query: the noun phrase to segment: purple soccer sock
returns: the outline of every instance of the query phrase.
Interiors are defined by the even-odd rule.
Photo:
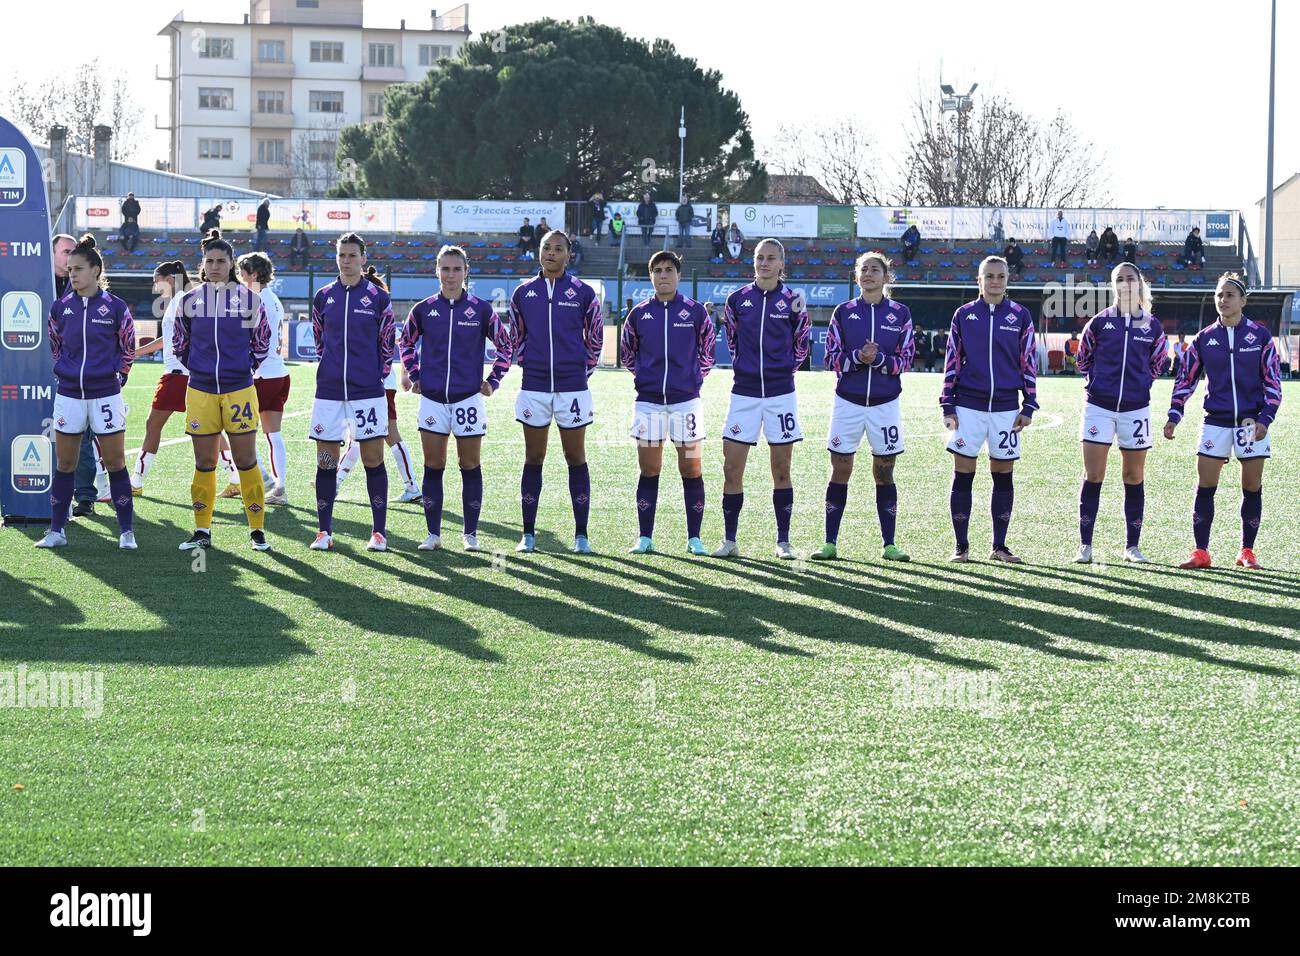
[[[789,542],[789,529],[793,507],[794,493],[792,487],[783,489],[774,489],[772,496],[773,506],[776,518],[778,542]]]
[[[569,467],[569,488],[573,509],[575,525],[575,536],[586,536],[589,516],[591,490],[589,469],[587,463]]]
[[[991,499],[991,508],[993,532],[993,549],[1005,548],[1007,533],[1012,515],[1014,500],[1013,474],[1009,472],[992,474],[993,488]]]
[[[724,537],[726,541],[735,543],[737,535],[739,517],[744,504],[744,492],[729,494],[724,492],[722,499],[722,507],[724,519]]]
[[[1080,540],[1083,545],[1092,546],[1094,529],[1099,508],[1102,483],[1089,481],[1085,478],[1081,484],[1079,510],[1079,526]]]
[[[69,472],[63,472],[56,469],[52,480],[50,494],[51,514],[50,531],[64,532],[69,517],[75,483],[75,471]]]
[[[705,506],[705,485],[702,477],[687,478],[683,477],[683,488],[688,538],[699,538]]]
[[[421,489],[422,495],[422,503],[425,514],[427,533],[440,536],[444,497],[443,484],[444,469],[436,469],[426,465],[424,469]]]
[[[968,532],[970,515],[973,501],[972,490],[974,478],[974,473],[954,471],[950,492],[950,510],[956,543],[958,550],[965,550],[969,548]]]
[[[847,483],[828,482],[825,499],[825,540],[829,543],[837,543],[839,530],[846,506],[849,487]]]
[[[520,489],[524,534],[534,534],[536,520],[542,487],[542,476],[543,470],[541,465],[531,465],[526,463],[523,467]]]
[[[1193,530],[1196,549],[1208,550],[1208,546],[1215,513],[1214,497],[1218,486],[1210,487],[1198,486],[1196,490],[1193,513]]]
[[[480,465],[472,469],[461,469],[462,487],[463,534],[476,534],[481,511],[483,494],[483,473]]]
[[[323,469],[318,466],[316,477],[315,489],[317,498],[318,526],[319,530],[332,534],[332,514],[337,492],[337,469]]]
[[[1145,499],[1143,483],[1124,485],[1125,492],[1124,509],[1126,528],[1126,547],[1137,547],[1139,543],[1143,521]]]
[[[638,513],[640,537],[652,538],[655,522],[659,481],[659,475],[649,476],[641,475],[638,482],[636,493],[636,505]]]
[[[116,513],[121,533],[133,532],[133,500],[130,482],[130,472],[124,467],[116,471],[108,473],[110,493]]]
[[[1242,548],[1253,549],[1260,524],[1262,515],[1262,488],[1254,491],[1243,490],[1242,502],[1240,512],[1241,520]]]
[[[373,467],[365,466],[367,491],[370,501],[372,513],[372,525],[373,531],[386,536],[386,524],[388,485],[388,478],[385,464],[381,461],[379,465]]]
[[[892,483],[876,485],[876,503],[879,521],[884,545],[888,546],[894,543],[896,527],[897,505],[897,485]]]

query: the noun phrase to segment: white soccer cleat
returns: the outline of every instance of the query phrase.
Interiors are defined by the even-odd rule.
[[[739,557],[740,553],[737,542],[724,540],[720,546],[712,553],[712,557],[722,558],[731,557]]]
[[[387,550],[386,537],[382,534],[378,532],[373,532],[366,548],[369,551],[379,552]]]
[[[463,542],[463,549],[467,552],[478,552],[482,550],[478,542],[477,534],[464,534],[462,538]]]
[[[394,500],[400,503],[409,502],[419,500],[422,496],[421,490],[415,486],[406,486],[405,490]]]
[[[120,534],[119,539],[119,548],[126,550],[136,550],[138,547],[133,531],[128,531]]]
[[[265,493],[264,499],[264,503],[270,505],[288,505],[289,503],[285,489],[282,485],[271,485]]]
[[[334,541],[331,533],[323,531],[319,531],[315,539],[308,547],[312,550],[326,551],[334,549]]]
[[[441,548],[441,540],[439,535],[430,533],[422,543],[417,546],[417,550],[428,551],[433,551]]]
[[[1130,546],[1125,549],[1124,556],[1125,561],[1135,563],[1149,563],[1149,561],[1137,546]]]
[[[777,542],[775,549],[775,553],[778,558],[784,560],[793,560],[797,557],[789,542]]]
[[[106,503],[111,502],[112,498],[109,479],[106,472],[101,471],[97,473],[94,481],[94,485],[96,493],[96,501],[100,503]]]
[[[53,548],[67,546],[68,542],[65,532],[49,530],[43,538],[36,542],[35,546],[39,548]]]
[[[1093,557],[1093,549],[1091,545],[1084,544],[1080,544],[1074,560],[1073,558],[1074,563],[1087,564],[1092,563]]]

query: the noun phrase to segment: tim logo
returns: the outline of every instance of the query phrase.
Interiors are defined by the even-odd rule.
[[[47,494],[50,489],[53,457],[49,438],[42,435],[17,435],[11,443],[11,484],[15,491],[24,493]]]
[[[35,292],[25,291],[12,291],[4,294],[0,301],[0,339],[7,350],[34,350],[40,346],[42,339],[41,305],[39,296]]]
[[[0,257],[36,257],[42,254],[43,243],[27,241],[14,241],[0,240]]]
[[[151,931],[151,893],[83,893],[73,884],[69,893],[58,893],[51,896],[50,925],[54,927],[129,927],[135,937],[148,936]]]
[[[26,196],[26,154],[20,147],[0,147],[0,206],[18,206],[24,203]]]

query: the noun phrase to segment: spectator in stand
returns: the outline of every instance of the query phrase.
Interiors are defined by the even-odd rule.
[[[713,260],[716,262],[722,262],[725,254],[726,236],[726,232],[720,221],[715,224],[711,233],[710,238],[713,254]]]
[[[269,230],[270,210],[270,199],[265,197],[257,207],[255,225],[256,234],[254,245],[254,251],[265,252],[266,238]]]
[[[535,240],[535,228],[531,225],[529,217],[524,217],[522,226],[518,229],[519,240],[516,247],[520,250],[520,259],[528,259],[532,257],[532,251]]]
[[[932,341],[931,358],[930,364],[927,368],[927,371],[933,371],[936,363],[942,361],[946,355],[948,335],[941,325],[939,329],[934,333]]]
[[[1095,268],[1098,264],[1098,252],[1100,240],[1094,227],[1090,232],[1085,243],[1087,259],[1087,266]]]
[[[612,245],[617,245],[621,241],[625,228],[626,223],[620,212],[616,211],[610,222],[610,236]]]
[[[1104,259],[1108,268],[1115,266],[1119,253],[1119,242],[1117,236],[1111,227],[1107,225],[1100,237],[1098,253],[1100,257]]]
[[[1175,363],[1177,370],[1177,374],[1181,375],[1185,364],[1187,360],[1187,354],[1190,348],[1190,343],[1187,342],[1185,333],[1180,333],[1176,349]]]
[[[573,271],[576,271],[582,264],[584,257],[584,253],[580,239],[576,235],[571,238],[570,260],[569,264]]]
[[[691,244],[691,226],[694,215],[694,211],[687,195],[683,194],[681,203],[676,210],[675,216],[679,229],[679,245],[689,248]]]
[[[602,228],[606,217],[606,202],[602,192],[595,192],[589,201],[591,224],[591,234],[596,245],[600,245]]]
[[[636,212],[638,222],[643,238],[643,245],[648,246],[658,217],[658,209],[651,199],[651,195],[648,191],[643,193],[642,201],[638,206]]]
[[[744,237],[742,232],[737,224],[733,220],[728,227],[727,236],[727,250],[731,262],[738,262],[743,251]]]
[[[310,242],[300,226],[295,232],[290,245],[290,269],[306,269],[309,257]]]
[[[1065,342],[1063,349],[1065,370],[1072,374],[1077,373],[1077,358],[1080,345],[1077,332],[1071,332],[1070,339]]]
[[[1003,256],[1007,261],[1010,270],[1018,279],[1023,273],[1023,264],[1024,254],[1022,249],[1015,238],[1012,236],[1003,251]]]
[[[1203,242],[1200,235],[1200,227],[1193,227],[1185,240],[1181,262],[1190,269],[1199,270],[1205,261],[1203,250]]]
[[[1136,266],[1137,248],[1136,244],[1131,236],[1126,241],[1122,248],[1122,262],[1134,265]]]
[[[1070,224],[1065,220],[1063,210],[1058,209],[1057,217],[1050,223],[1049,232],[1051,240],[1051,250],[1053,265],[1062,267],[1066,265],[1070,232]]]
[[[914,326],[913,335],[915,346],[915,362],[913,367],[919,369],[932,364],[931,334],[918,327]]]
[[[220,229],[221,211],[222,207],[220,203],[203,213],[202,221],[199,227],[199,232],[206,237],[211,229]]]
[[[141,210],[140,204],[136,199],[133,192],[129,192],[120,207],[122,222],[119,235],[124,251],[128,253],[133,252],[139,242],[139,225],[138,220]]]
[[[624,319],[630,314],[634,307],[634,300],[630,297],[626,299],[623,315]]]
[[[917,226],[913,222],[902,235],[903,249],[903,257],[906,262],[911,263],[915,260],[918,253],[921,240],[921,235]]]

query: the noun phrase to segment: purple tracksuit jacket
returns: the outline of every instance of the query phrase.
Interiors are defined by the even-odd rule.
[[[241,285],[203,283],[185,294],[178,308],[173,334],[173,350],[176,357],[189,371],[189,387],[208,393],[221,394],[244,389],[253,385],[253,373],[268,353],[271,331],[265,311],[256,295]]]
[[[54,363],[58,394],[78,399],[95,399],[117,394],[127,379],[135,357],[135,333],[131,311],[123,300],[103,290],[88,298],[82,298],[69,288],[69,292],[54,302],[48,316],[48,332]]]
[[[522,390],[546,392],[581,391],[588,389],[588,378],[597,366],[603,345],[603,322],[599,298],[594,289],[567,271],[554,282],[539,274],[516,288],[510,300],[512,357],[523,369]]]
[[[915,351],[912,321],[909,309],[903,304],[886,297],[878,304],[867,303],[862,296],[837,306],[832,315],[827,332],[825,364],[837,374],[836,394],[857,405],[874,406],[896,400],[901,393],[901,375],[911,368]],[[863,365],[856,359],[861,347],[868,341],[876,341],[879,351],[872,365]]]
[[[1167,363],[1167,341],[1159,320],[1151,314],[1123,315],[1113,305],[1090,319],[1083,331],[1076,360],[1079,371],[1085,374],[1085,391],[1088,403],[1116,412],[1126,412],[1149,406],[1151,385],[1163,372]]]
[[[629,313],[624,323],[621,336],[621,355],[624,366],[633,373],[637,401],[658,404],[672,404],[698,399],[704,378],[714,367],[716,332],[712,321],[701,303],[678,294],[671,301],[664,302],[652,297],[635,306]]]
[[[1020,409],[1020,414],[1030,418],[1039,407],[1036,401],[1037,348],[1033,320],[1028,310],[1007,298],[994,307],[980,298],[959,307],[954,314],[947,343],[944,380],[939,401],[945,415],[954,414],[957,407],[993,412]]]
[[[1182,419],[1185,406],[1202,374],[1207,377],[1207,393],[1203,402],[1207,424],[1225,427],[1239,427],[1243,420],[1250,419],[1267,426],[1276,418],[1281,402],[1281,378],[1279,357],[1272,336],[1266,327],[1243,316],[1234,328],[1225,327],[1219,319],[1201,330],[1191,342],[1174,388],[1168,419],[1176,423]]]
[[[452,404],[478,393],[483,382],[484,340],[490,338],[494,343],[496,357],[487,380],[495,390],[511,365],[511,334],[488,302],[463,291],[461,297],[453,302],[440,293],[422,300],[411,309],[403,329],[400,342],[400,358],[411,379],[420,383],[421,394],[436,402]]]
[[[396,328],[389,294],[362,276],[355,286],[345,286],[340,278],[318,290],[313,299],[312,320],[319,363],[317,371],[316,398],[338,401],[357,401],[385,397],[384,381],[388,376],[396,350]]]
[[[733,357],[733,393],[749,397],[777,397],[795,391],[794,373],[808,355],[811,321],[801,297],[779,280],[774,290],[764,291],[754,282],[733,292],[726,301],[723,322]]]

